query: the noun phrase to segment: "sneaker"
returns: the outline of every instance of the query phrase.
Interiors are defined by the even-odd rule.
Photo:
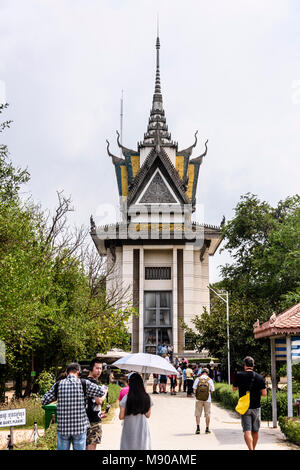
[[[211,432],[207,427],[205,431],[206,434],[210,434]]]
[[[200,429],[197,428],[195,434],[200,434]]]

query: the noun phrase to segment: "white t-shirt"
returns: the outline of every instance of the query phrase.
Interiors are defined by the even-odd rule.
[[[207,400],[207,402],[211,402],[211,391],[212,393],[215,389],[214,388],[214,383],[212,379],[210,377],[208,381],[209,385],[209,396]],[[209,377],[205,374],[203,374],[199,377],[197,377],[193,385],[193,388],[196,393],[197,385],[198,387],[199,378],[204,378]]]

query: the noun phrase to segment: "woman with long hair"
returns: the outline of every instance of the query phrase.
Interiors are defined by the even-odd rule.
[[[147,420],[150,416],[153,403],[148,393],[146,392],[142,378],[138,373],[135,372],[129,375],[129,393],[123,397],[120,403],[120,408],[119,419],[124,421],[121,438],[120,450],[151,450],[151,440],[149,428]]]

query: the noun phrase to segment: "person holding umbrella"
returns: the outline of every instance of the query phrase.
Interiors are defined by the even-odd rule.
[[[151,414],[151,408],[153,404],[149,394],[146,392],[142,378],[140,374],[136,372],[132,372],[128,377],[129,389],[128,395],[125,395],[120,402],[120,406],[119,419],[124,421],[121,438],[120,450],[151,450],[152,448],[150,432],[147,420]]]

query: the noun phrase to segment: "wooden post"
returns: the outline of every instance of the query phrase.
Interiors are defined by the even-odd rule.
[[[13,430],[13,426],[10,426],[10,433],[9,437],[8,448],[9,450],[13,450],[14,440]]]
[[[276,394],[277,390],[276,371],[276,367],[275,346],[275,338],[270,338],[271,346],[271,371],[272,393],[272,407],[273,427],[276,428],[277,426],[277,396]]]
[[[287,386],[288,406],[288,417],[293,417],[293,407],[292,386],[292,370],[291,349],[291,336],[287,336],[286,339],[286,356],[287,376]]]

